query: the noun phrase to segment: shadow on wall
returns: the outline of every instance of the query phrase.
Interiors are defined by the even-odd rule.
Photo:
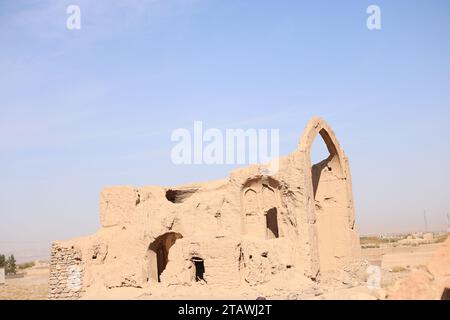
[[[334,269],[339,261],[339,257],[346,257],[345,248],[336,245],[339,243],[346,243],[346,233],[342,231],[347,229],[347,208],[349,207],[347,195],[348,189],[347,183],[349,183],[344,176],[344,163],[340,156],[336,146],[328,131],[322,128],[318,133],[316,139],[322,139],[325,144],[329,154],[325,159],[311,166],[311,174],[314,203],[318,236],[318,241],[320,268],[322,272]]]
[[[450,288],[445,288],[442,294],[441,299],[442,300],[450,300]]]
[[[329,154],[327,158],[317,163],[312,165],[311,171],[312,175],[313,193],[314,199],[316,196],[317,190],[319,186],[319,182],[321,181],[321,175],[324,170],[332,171],[334,166],[335,171],[340,174],[342,170],[340,167],[340,163],[336,148],[329,135],[326,130],[322,129],[319,133],[328,150]]]
[[[160,282],[160,277],[162,273],[165,269],[167,265],[168,261],[169,250],[177,240],[184,237],[179,233],[172,232],[168,232],[156,238],[150,245],[147,251],[147,258],[149,265],[149,272],[148,276],[147,281],[151,281]]]

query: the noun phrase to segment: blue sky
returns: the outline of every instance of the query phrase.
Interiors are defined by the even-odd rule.
[[[351,162],[358,225],[362,233],[409,231],[423,228],[423,211],[427,210],[429,229],[446,228],[445,213],[450,213],[450,175],[447,163],[450,154],[448,125],[450,118],[450,3],[446,1],[221,1],[214,0],[132,1],[18,1],[0,1],[0,252],[32,247],[47,248],[50,241],[93,233],[99,227],[98,200],[101,187],[108,185],[170,185],[225,177],[233,166],[174,166],[170,160],[171,132],[177,128],[192,128],[194,120],[202,120],[206,128],[280,128],[281,154],[286,154],[295,149],[301,132],[311,116],[322,116],[331,124]],[[371,3],[381,7],[382,30],[370,31],[366,28],[366,9]],[[81,30],[68,30],[66,8],[71,3],[81,7]]]

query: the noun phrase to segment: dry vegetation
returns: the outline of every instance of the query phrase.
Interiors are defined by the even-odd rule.
[[[399,272],[403,272],[407,270],[407,268],[400,266],[396,266],[392,268],[391,271],[391,272],[395,272],[395,273]]]
[[[395,243],[402,239],[406,238],[406,236],[391,238],[382,238],[374,236],[362,236],[364,237],[360,237],[360,243],[362,248],[379,248],[382,244],[386,244]]]
[[[445,241],[449,236],[448,234],[443,234],[445,235],[442,235],[435,237],[435,243],[441,243]]]
[[[400,235],[396,237],[387,238],[383,238],[375,236],[366,236],[360,237],[360,242],[361,248],[365,249],[374,248],[379,248],[383,246],[392,246],[394,247],[399,245],[406,246],[419,246],[424,244],[437,243],[442,243],[448,238],[447,234],[440,235],[436,235],[432,240],[422,243],[419,242],[415,243],[413,242],[409,243],[405,243],[401,241],[413,236],[412,234],[403,234],[405,235]]]
[[[15,278],[7,278],[5,284],[0,286],[0,300],[42,300],[47,299],[48,291],[48,277],[49,271],[48,267],[43,267],[35,268],[33,263],[25,263],[18,266],[19,272],[19,277]]]

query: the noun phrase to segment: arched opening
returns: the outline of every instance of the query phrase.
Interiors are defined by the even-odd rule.
[[[330,153],[324,140],[320,138],[318,140],[316,136],[316,138],[312,144],[310,149],[310,153],[311,163],[314,164],[318,163],[325,159],[327,159],[330,155]]]
[[[169,232],[158,237],[151,243],[147,251],[148,267],[148,281],[161,282],[161,274],[165,269],[169,261],[168,258],[170,248],[172,247],[176,240],[182,238],[181,233]]]
[[[198,191],[198,189],[190,189],[178,190],[170,189],[166,191],[166,199],[171,202],[176,204],[184,202],[184,201]]]

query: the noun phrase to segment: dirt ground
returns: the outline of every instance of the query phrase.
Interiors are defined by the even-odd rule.
[[[421,269],[430,261],[433,254],[442,244],[440,243],[436,243],[432,244],[426,244],[418,246],[398,246],[396,247],[388,246],[377,248],[362,249],[362,257],[370,262],[370,264],[381,267],[382,277],[382,287],[384,288],[394,284],[398,280],[408,275],[412,269]]]
[[[49,267],[45,268],[30,268],[26,270],[26,273],[23,278],[6,279],[6,283],[0,286],[0,300],[40,300],[47,299],[48,291],[48,285]]]
[[[382,276],[382,289],[394,284],[398,280],[408,275],[413,268],[420,268],[427,264],[433,253],[441,244],[428,244],[415,247],[391,247],[363,249],[362,252],[363,258],[368,260],[373,265],[381,266]],[[34,300],[47,299],[49,268],[47,267],[34,268],[25,269],[25,274],[24,278],[6,279],[6,285],[0,285],[0,300]],[[297,297],[288,297],[281,295],[277,298],[308,299],[370,299],[383,298],[377,296],[377,294],[365,287],[360,286],[328,291],[318,290],[312,290],[310,294],[303,294]],[[185,292],[172,292],[171,296],[158,295],[152,294],[142,289],[128,288],[122,288],[115,290],[111,290],[108,296],[96,297],[85,297],[88,299],[96,299],[100,298],[113,299],[121,298],[130,299],[172,299],[174,293],[180,298],[192,298],[192,288],[188,288]],[[257,292],[238,293],[236,292],[223,292],[223,299],[253,299],[258,296]],[[200,287],[195,289],[198,299],[207,299],[211,297],[208,287]],[[267,298],[277,299],[276,296]]]

